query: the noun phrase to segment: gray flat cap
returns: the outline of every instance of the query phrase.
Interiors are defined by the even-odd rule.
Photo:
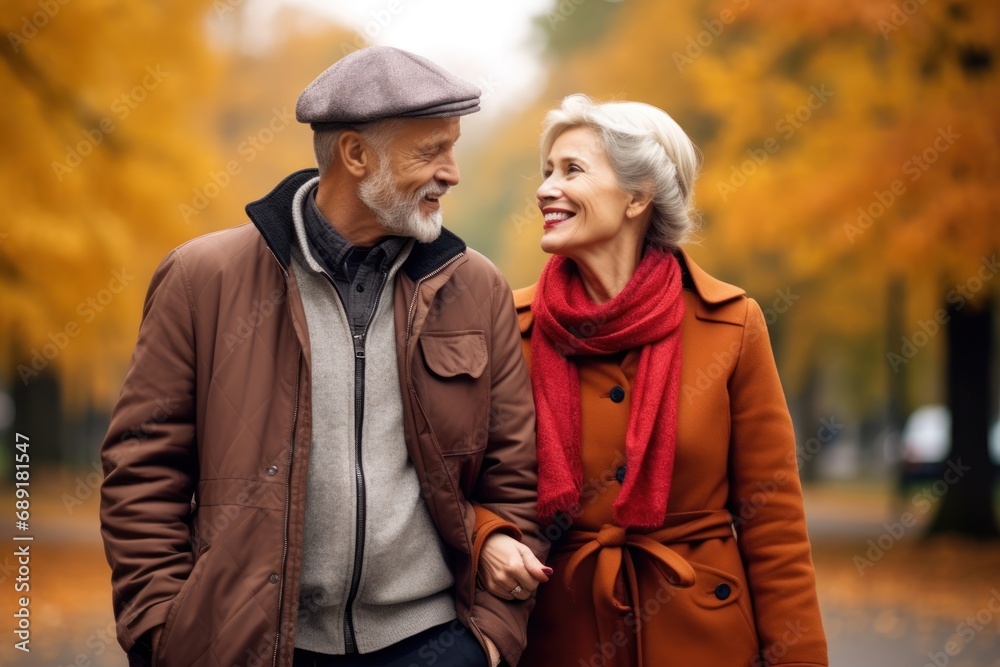
[[[339,129],[391,118],[436,118],[467,115],[478,111],[481,92],[477,87],[455,76],[426,58],[393,47],[371,46],[351,53],[327,69],[304,89],[296,103],[296,120],[310,124],[313,130]]]

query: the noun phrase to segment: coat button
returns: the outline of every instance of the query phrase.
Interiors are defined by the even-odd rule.
[[[278,470],[277,466],[272,465],[267,468],[266,471],[267,474],[272,476],[276,474]]]
[[[731,590],[730,585],[723,583],[718,585],[715,589],[715,596],[720,600],[726,600],[730,596]]]
[[[276,584],[279,582],[280,578],[278,574],[274,573],[272,573],[269,578],[269,580],[272,584]]]
[[[625,390],[620,386],[615,385],[610,392],[610,397],[613,402],[618,403],[622,402],[625,397]]]
[[[365,289],[364,284],[360,283],[359,282],[356,286],[356,290],[359,292],[364,292]]]
[[[624,465],[617,468],[616,473],[616,478],[619,483],[623,483],[625,478],[626,472],[626,466]]]

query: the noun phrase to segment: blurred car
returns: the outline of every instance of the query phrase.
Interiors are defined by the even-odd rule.
[[[942,405],[926,405],[914,410],[905,423],[901,436],[902,444],[902,451],[900,463],[900,482],[902,486],[921,481],[928,481],[940,478],[946,460],[951,448],[951,417],[949,407]],[[990,457],[994,465],[1000,465],[1000,421],[995,421],[989,431],[989,443]]]

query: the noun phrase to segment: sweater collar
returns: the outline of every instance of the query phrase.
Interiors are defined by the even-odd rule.
[[[325,262],[319,256],[308,237],[306,218],[308,214],[307,200],[311,199],[311,194],[318,181],[318,176],[304,182],[299,188],[293,198],[292,209],[293,228],[295,232],[295,243],[291,250],[291,254],[301,265],[306,267],[315,273],[329,273],[330,267],[324,266]],[[382,243],[390,243],[394,245],[390,252],[386,252],[385,271],[392,267],[393,272],[398,264],[404,262],[414,242],[412,238],[392,237]],[[349,248],[350,244],[345,240],[341,238],[341,242]],[[323,220],[323,224],[329,225]]]
[[[318,177],[318,169],[312,168],[297,171],[286,177],[267,195],[246,205],[246,213],[257,228],[283,270],[287,273],[290,266],[292,245],[296,240],[293,218],[293,202],[298,191],[308,182]],[[433,272],[467,249],[464,241],[448,229],[442,229],[442,233],[436,240],[429,243],[415,242],[412,250],[402,268],[409,278],[416,281]]]

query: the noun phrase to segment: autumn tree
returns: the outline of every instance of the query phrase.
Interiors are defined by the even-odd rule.
[[[952,464],[963,463],[961,478],[952,473],[933,530],[950,530],[982,537],[997,537],[992,491],[995,471],[989,459],[987,433],[995,402],[991,386],[995,373],[992,295],[996,293],[999,198],[995,185],[1000,175],[1000,84],[995,64],[1000,14],[992,2],[939,3],[851,2],[832,5],[812,2],[757,3],[733,19],[734,35],[691,66],[708,112],[738,119],[724,124],[708,149],[701,201],[716,223],[713,240],[723,243],[729,257],[745,252],[780,258],[782,279],[811,287],[807,313],[812,325],[795,330],[795,347],[822,356],[824,337],[856,338],[886,327],[897,329],[869,378],[907,376],[909,395],[923,401],[946,398],[952,413]],[[889,300],[904,299],[898,323],[884,317],[897,306]],[[743,282],[757,282],[749,270]]]
[[[163,253],[200,229],[177,218],[177,203],[190,196],[191,174],[209,169],[212,142],[200,126],[206,90],[215,82],[215,70],[201,29],[208,0],[162,4],[134,1],[73,3],[14,0],[0,8],[0,87],[5,93],[0,110],[0,137],[6,158],[0,165],[0,192],[7,203],[0,233],[0,282],[4,307],[0,312],[0,369],[17,402],[18,428],[32,428],[45,445],[37,454],[53,453],[60,435],[57,429],[62,409],[77,415],[90,405],[108,407],[116,396],[136,335],[146,283]]]
[[[96,446],[94,433],[72,442],[59,442],[79,428],[59,428],[63,412],[68,424],[81,425],[90,411],[96,411],[96,424],[115,401],[135,341],[145,289],[152,271],[169,249],[200,234],[246,222],[244,204],[263,195],[290,171],[313,164],[310,128],[293,120],[296,96],[315,75],[344,55],[368,44],[366,37],[304,11],[288,8],[276,11],[264,36],[247,24],[245,3],[234,0],[190,0],[165,6],[135,1],[78,3],[15,0],[0,10],[5,43],[0,49],[0,85],[5,92],[0,133],[6,153],[0,187],[9,204],[0,229],[0,275],[5,307],[0,313],[0,367],[17,405],[18,427],[49,443],[38,453],[83,462]]]
[[[600,99],[636,99],[654,104],[673,114],[704,152],[704,163],[695,198],[703,216],[702,241],[688,250],[718,277],[743,286],[763,305],[802,441],[816,431],[827,409],[844,422],[868,423],[868,437],[887,419],[897,422],[909,406],[949,399],[954,417],[953,458],[973,467],[942,499],[941,524],[971,534],[995,534],[990,493],[994,471],[987,458],[986,429],[993,406],[989,388],[993,376],[990,295],[995,292],[997,237],[1000,99],[995,62],[999,10],[988,2],[864,2],[693,0],[672,3],[624,2],[595,29],[584,16],[549,26],[548,43],[572,46],[572,30],[589,31],[585,48],[551,48],[548,84],[520,116],[498,130],[468,177],[504,183],[493,196],[473,186],[475,201],[462,200],[465,216],[493,221],[502,246],[501,265],[517,286],[534,281],[545,258],[537,248],[541,225],[532,196],[538,184],[537,139],[542,115],[566,94],[582,91]]]

